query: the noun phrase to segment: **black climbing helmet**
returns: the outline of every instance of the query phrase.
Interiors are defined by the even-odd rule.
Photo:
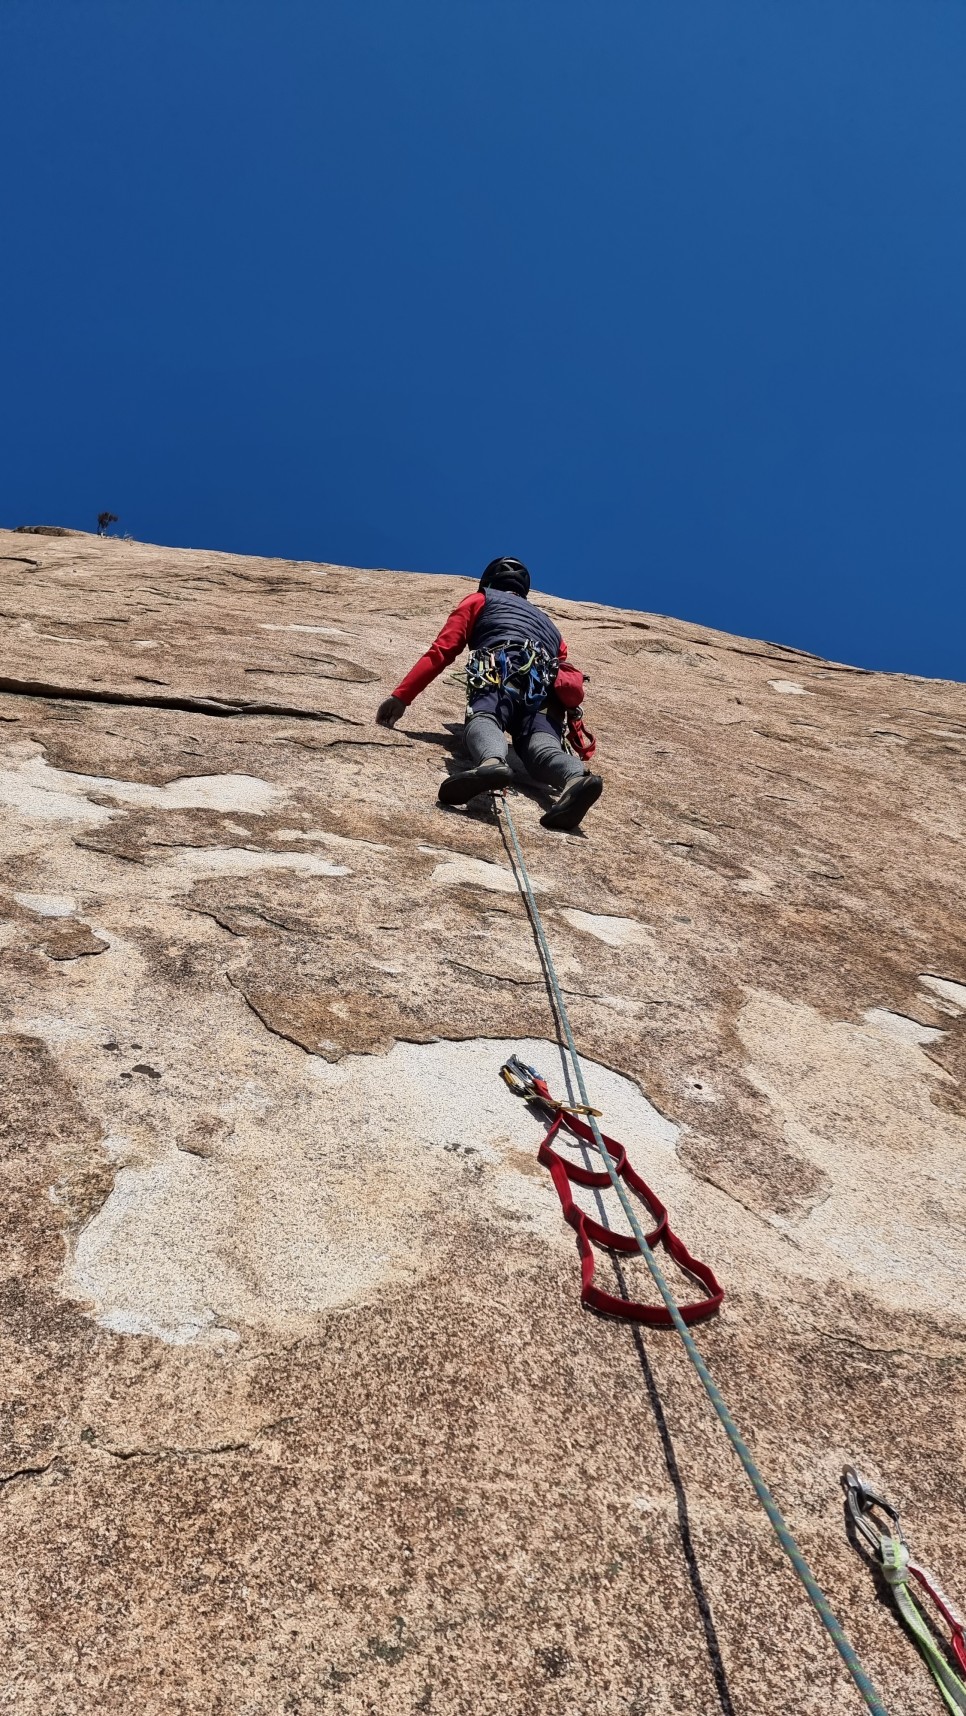
[[[492,587],[510,591],[526,598],[530,589],[530,575],[525,565],[517,559],[510,557],[501,557],[490,562],[484,570],[479,586],[480,592]]]

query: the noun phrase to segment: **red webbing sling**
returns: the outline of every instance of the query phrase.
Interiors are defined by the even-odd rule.
[[[563,1129],[592,1149],[596,1148],[593,1132],[583,1121],[552,1097],[544,1080],[514,1057],[501,1072],[509,1086],[556,1115],[539,1148],[538,1160],[548,1167],[566,1220],[575,1231],[581,1263],[581,1298],[584,1305],[611,1316],[658,1327],[672,1327],[670,1314],[664,1305],[624,1299],[595,1285],[596,1245],[626,1255],[639,1254],[638,1244],[633,1235],[617,1232],[591,1217],[577,1205],[571,1189],[574,1184],[601,1190],[612,1185],[607,1171],[596,1172],[559,1154],[552,1144]],[[649,1246],[663,1245],[675,1263],[705,1288],[705,1297],[678,1307],[681,1316],[689,1325],[709,1317],[719,1309],[725,1293],[708,1265],[695,1258],[669,1225],[666,1207],[628,1161],[626,1147],[602,1134],[619,1179],[646,1205],[655,1224],[645,1237]]]

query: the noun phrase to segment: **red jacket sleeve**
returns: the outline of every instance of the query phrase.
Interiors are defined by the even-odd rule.
[[[392,694],[408,706],[446,667],[451,664],[466,645],[475,622],[485,603],[485,595],[478,590],[462,600],[450,615],[435,641],[400,683]]]

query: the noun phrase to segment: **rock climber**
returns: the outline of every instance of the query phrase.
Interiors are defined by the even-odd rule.
[[[529,774],[537,781],[559,790],[555,802],[540,820],[547,829],[574,830],[603,791],[603,780],[586,766],[596,746],[580,720],[584,676],[568,662],[566,645],[556,626],[541,609],[529,601],[530,574],[519,560],[505,556],[489,563],[476,591],[462,600],[452,612],[435,641],[376,712],[377,723],[392,728],[412,702],[467,646],[470,652],[467,668],[467,711],[463,742],[473,767],[442,780],[437,797],[443,806],[462,804],[481,793],[498,789],[511,782],[507,734]]]

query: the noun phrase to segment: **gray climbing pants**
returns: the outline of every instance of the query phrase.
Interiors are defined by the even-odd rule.
[[[560,788],[572,779],[585,773],[584,764],[570,752],[564,749],[558,736],[546,718],[537,714],[535,718],[524,715],[522,719],[515,721],[511,733],[515,750],[531,777],[541,783]],[[507,736],[497,716],[488,712],[477,712],[470,710],[464,731],[465,748],[475,766],[489,759],[505,760],[508,752]]]

